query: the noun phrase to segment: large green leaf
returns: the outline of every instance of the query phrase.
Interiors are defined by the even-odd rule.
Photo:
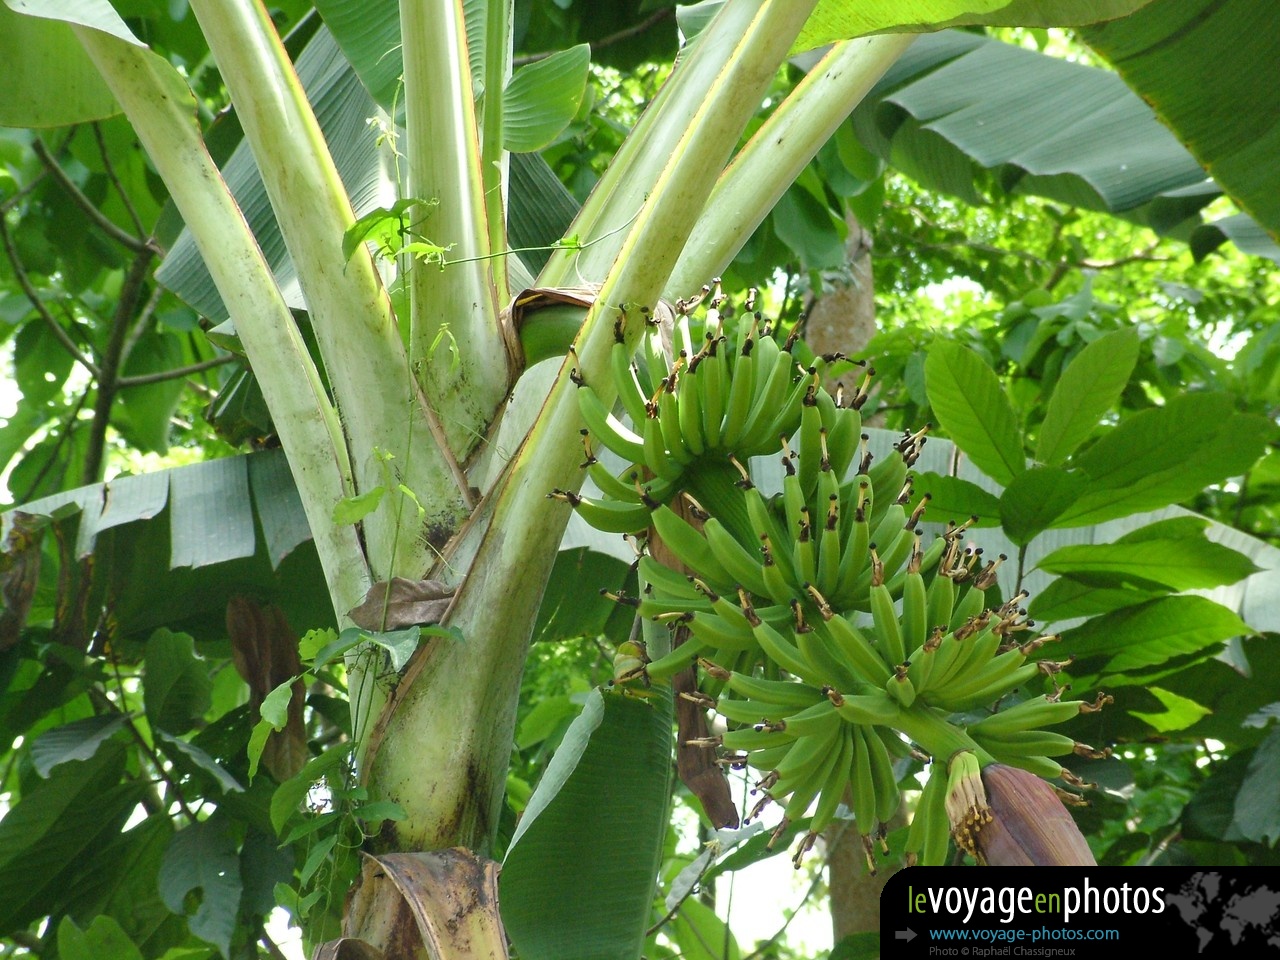
[[[172,537],[171,565],[176,566],[201,566],[250,557],[255,553],[256,540],[251,511],[243,508],[249,497],[247,473],[243,459],[225,458],[191,465],[185,470],[170,473],[170,510]]]
[[[504,92],[503,115],[504,148],[513,152],[532,152],[547,146],[563,131],[579,110],[585,90],[590,60],[590,49],[586,44],[580,44],[524,66],[513,75]]]
[[[1132,585],[1140,588],[1163,587],[1178,591],[1207,588],[1236,582],[1258,571],[1259,567],[1245,556],[1227,547],[1207,541],[1202,537],[1156,539],[1125,543],[1067,546],[1054,551],[1039,561],[1038,568],[1052,573],[1069,574],[1076,580],[1098,586]]]
[[[64,917],[57,930],[58,953],[62,960],[143,960],[141,952],[113,917],[99,916],[94,918],[87,929],[82,930],[68,917]]]
[[[1276,727],[1259,745],[1250,761],[1248,770],[1235,801],[1234,824],[1247,839],[1274,846],[1280,838],[1280,727]]]
[[[1059,577],[1032,598],[1028,607],[1029,615],[1039,623],[1050,624],[1106,613],[1154,599],[1167,593],[1164,589],[1141,590],[1134,588],[1102,588],[1074,580],[1068,577]]]
[[[548,581],[533,632],[535,642],[557,641],[587,637],[594,637],[614,631],[610,636],[619,636],[630,627],[633,612],[602,595],[605,590],[616,594],[624,588],[628,580],[629,566],[624,562],[586,548],[562,549],[558,555]],[[629,591],[635,593],[634,581]]]
[[[1198,259],[1202,259],[1223,243],[1229,241],[1245,253],[1266,258],[1280,264],[1280,247],[1255,220],[1243,214],[1237,214],[1197,226],[1191,233],[1189,242],[1193,255]]]
[[[915,473],[915,490],[922,496],[928,494],[930,498],[927,508],[927,516],[931,522],[953,521],[959,523],[978,518],[972,524],[977,527],[996,526],[1000,521],[1000,503],[995,495],[970,481],[929,471]],[[920,502],[918,497],[911,502],[912,508]]]
[[[1056,519],[1054,526],[1077,526],[1153,509],[1191,497],[1208,485],[1244,473],[1262,453],[1275,427],[1264,417],[1235,413],[1230,398],[1219,394],[1187,394],[1170,400],[1166,405],[1134,414],[1072,461],[1089,476],[1089,484],[1076,501]]]
[[[975,24],[1038,26],[1069,26],[1096,22],[1126,15],[1151,0],[1058,0],[1054,3],[1038,0],[918,0],[908,5],[892,0],[821,0],[794,45],[794,51],[803,51],[835,41],[881,32],[928,31],[944,27]]]
[[[1136,328],[1125,328],[1104,336],[1085,347],[1069,364],[1059,379],[1048,404],[1036,448],[1036,459],[1047,464],[1057,464],[1069,457],[1095,429],[1100,421],[1117,403],[1137,362],[1140,342]]]
[[[144,688],[144,700],[147,717],[153,727],[180,735],[190,729],[209,707],[211,702],[211,681],[207,665],[195,654],[193,638],[161,628],[153,634],[146,644],[146,682]]]
[[[1222,194],[1197,161],[1124,81],[1109,71],[1069,62],[970,33],[947,31],[919,38],[852,114],[859,138],[872,152],[927,186],[975,203],[984,203],[990,189],[1045,197],[1089,209],[1119,213],[1163,233],[1187,234],[1198,222],[1198,212]],[[1239,235],[1242,250],[1280,260],[1280,248],[1269,242],[1245,216],[1195,234],[1198,256]],[[1161,0],[1142,13],[1171,4]],[[1216,48],[1204,56],[1218,57]]]
[[[999,512],[1004,531],[1015,544],[1023,545],[1049,527],[1074,502],[1086,484],[1080,472],[1070,472],[1054,466],[1032,467],[1014,478],[1000,495]]]
[[[724,921],[716,913],[714,909],[694,897],[683,902],[672,922],[672,935],[679,946],[683,960],[739,960],[743,955],[736,940]]]
[[[1280,22],[1275,4],[1262,0],[1158,0],[1124,20],[1085,29],[1082,37],[1112,63],[1124,78],[1177,134],[1225,191],[1276,239],[1280,239],[1280,190],[1276,189],[1275,157],[1280,153],[1280,86],[1269,80],[1280,57]]]
[[[569,728],[523,815],[503,865],[500,883],[502,920],[511,939],[523,960],[630,960],[639,954],[648,923],[667,819],[667,800],[671,771],[671,703],[669,693],[655,688],[653,697],[641,699],[593,691],[583,711]]]
[[[93,757],[105,741],[124,725],[125,716],[109,714],[84,718],[49,730],[39,736],[31,745],[32,762],[38,774],[45,777],[57,766],[73,760],[87,760]]]
[[[216,817],[195,823],[174,834],[159,871],[158,881],[162,899],[172,912],[187,916],[192,934],[217,946],[224,957],[231,957],[231,939],[234,933],[242,889],[240,862],[230,825],[225,817]],[[195,893],[198,906],[188,916],[188,897]]]
[[[53,769],[48,779],[35,782],[0,821],[0,929],[15,930],[42,916],[55,913],[76,893],[69,879],[89,867],[132,812],[145,787],[138,783],[119,783],[125,768],[125,747],[121,744],[107,744],[89,760],[64,763]]]
[[[402,85],[403,63],[400,48],[399,6],[397,0],[318,0],[316,7],[320,12],[328,29],[372,98],[388,112],[398,99],[402,101]]]
[[[90,485],[24,504],[26,512],[52,517],[82,553],[95,552],[94,579],[110,596],[121,635],[146,637],[158,625],[179,626],[199,636],[225,636],[225,608],[228,597],[248,590],[283,607],[295,631],[332,624],[332,611],[304,513],[283,452],[277,449]],[[9,529],[14,513],[0,513],[0,538]],[[41,573],[51,584],[58,571],[47,563]],[[182,532],[175,542],[174,527]]]
[[[1249,634],[1252,630],[1234,612],[1205,598],[1194,596],[1172,596],[1153,600],[1093,619],[1081,626],[1064,634],[1062,645],[1063,651],[1081,659],[1109,656],[1105,671],[1118,673],[1159,664],[1177,657],[1198,653],[1234,637]]]
[[[108,30],[119,38],[137,42],[106,0],[6,0],[0,7],[0,62],[5,63],[5,89],[0,101],[0,125],[19,127],[55,127],[104,119],[120,111],[117,104],[73,33],[72,23]]]
[[[1022,440],[1012,408],[994,371],[973,351],[952,341],[939,340],[931,348],[925,363],[926,383],[930,405],[941,424],[956,444],[978,468],[997,481],[1006,484],[1025,469]]]
[[[312,105],[357,218],[394,202],[400,191],[390,172],[392,166],[368,120],[377,115],[379,105],[389,109],[397,94],[401,67],[397,5],[393,0],[367,4],[338,1],[321,4],[328,24],[338,35],[337,40],[325,27],[317,31],[296,59],[295,68]],[[551,244],[562,236],[577,207],[541,156],[513,154],[508,232],[515,247]],[[221,170],[275,275],[287,302],[296,310],[305,309],[295,269],[290,260],[254,160],[245,142],[238,144]],[[221,321],[228,315],[189,233],[183,231],[157,272],[157,279],[206,317]],[[546,260],[543,252],[511,263],[513,278],[530,273],[523,266]]]

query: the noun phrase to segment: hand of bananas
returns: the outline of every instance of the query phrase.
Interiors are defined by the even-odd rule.
[[[554,490],[599,530],[659,536],[691,576],[640,556],[640,596],[614,596],[648,618],[685,625],[693,636],[667,656],[641,664],[646,683],[663,679],[699,660],[706,703],[728,723],[729,731],[707,743],[727,751],[723,763],[758,768],[765,797],[784,806],[784,826],[814,810],[795,862],[834,818],[847,791],[874,870],[871,843],[900,804],[894,757],[907,757],[913,744],[936,759],[905,842],[909,861],[944,863],[952,836],[971,853],[983,819],[948,816],[948,800],[966,780],[944,768],[1005,764],[1048,778],[1070,777],[1053,756],[1097,753],[1067,737],[1040,729],[1104,705],[1061,700],[1058,687],[964,727],[953,716],[989,707],[1017,689],[1050,678],[1067,664],[1030,657],[1054,636],[1031,638],[1020,594],[1002,603],[986,600],[1002,558],[984,562],[980,550],[964,547],[966,524],[953,525],[926,547],[917,528],[928,496],[908,515],[914,463],[928,429],[906,434],[888,457],[872,461],[858,411],[867,397],[866,380],[847,403],[821,386],[827,356],[804,368],[794,357],[795,333],[780,344],[748,295],[745,314],[735,318],[718,290],[704,289],[702,298],[678,304],[669,354],[656,324],[645,329],[636,361],[619,336],[611,368],[627,425],[583,382],[577,392],[584,425],[585,468],[605,496],[595,499]],[[749,457],[780,454],[785,474],[780,494],[766,499],[744,466]],[[593,455],[594,444],[605,447],[628,463],[615,475]],[[686,500],[695,524],[668,506],[676,497]]]

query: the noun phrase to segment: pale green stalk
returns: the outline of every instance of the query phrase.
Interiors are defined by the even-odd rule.
[[[893,722],[893,726],[904,734],[937,760],[946,761],[957,752],[964,750],[974,751],[981,758],[990,759],[989,755],[977,745],[965,731],[940,717],[929,707],[922,702],[918,701],[909,708],[904,708]]]
[[[511,0],[488,0],[486,17],[485,69],[481,139],[482,170],[489,223],[490,250],[501,251],[507,247],[506,228],[508,154],[504,147],[504,92],[511,75],[511,26],[513,7]],[[506,305],[512,296],[506,269],[496,269],[493,276],[499,305]]]
[[[407,846],[485,842],[499,809],[525,652],[536,611],[568,517],[565,505],[546,499],[551,487],[575,488],[581,483],[578,406],[569,372],[576,369],[609,402],[615,393],[607,366],[619,305],[629,304],[624,329],[634,339],[642,326],[638,304],[653,304],[665,284],[692,225],[691,211],[700,210],[814,2],[763,2],[740,35],[720,72],[703,87],[701,104],[666,160],[625,238],[571,354],[499,491],[490,522],[476,525],[483,536],[458,597],[452,621],[466,639],[464,643],[436,643],[420,678],[403,678],[384,726],[385,743],[414,744],[415,748],[374,750],[367,781],[406,809],[408,819],[396,825],[398,843]]]
[[[193,0],[192,6],[229,90],[298,276],[345,432],[359,492],[386,484],[386,454],[394,477],[414,492],[427,510],[421,523],[414,508],[406,509],[394,489],[362,524],[368,560],[375,579],[397,574],[420,576],[433,559],[423,526],[437,539],[448,535],[466,514],[460,476],[433,439],[432,414],[417,397],[392,307],[367,249],[362,246],[349,261],[342,252],[343,233],[355,221],[351,206],[313,113],[287,55],[264,10],[256,0]]]
[[[707,205],[701,213],[667,288],[669,296],[684,296],[724,270],[786,190],[877,81],[915,39],[915,35],[886,35],[838,42],[779,105],[738,154],[718,182]]]
[[[413,213],[414,230],[436,244],[449,247],[446,267],[418,261],[410,270],[411,310],[411,347],[417,379],[442,421],[451,450],[464,460],[483,436],[509,388],[510,360],[499,318],[498,285],[493,272],[505,270],[504,258],[492,258],[491,234],[464,18],[461,0],[402,0],[400,6],[410,195],[427,201]],[[501,87],[485,99],[501,98]],[[500,205],[501,191],[491,201]],[[502,55],[492,51],[488,60]]]
[[[352,474],[339,422],[289,310],[245,220],[204,145],[194,121],[195,105],[189,90],[168,63],[145,50],[86,27],[74,27],[77,36],[125,112],[189,228],[249,355],[284,449],[308,520],[338,620],[362,597],[369,584],[369,573],[353,526],[336,526],[331,519],[335,503],[353,492]]]
[[[707,101],[709,90],[738,50],[738,42],[761,9],[761,0],[728,0],[714,19],[682,53],[679,62],[614,157],[567,232],[591,244],[582,251],[562,250],[554,251],[538,277],[539,286],[562,286],[602,278],[619,252],[629,224],[653,188],[655,180]]]

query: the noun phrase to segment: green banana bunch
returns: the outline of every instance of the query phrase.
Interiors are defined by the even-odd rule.
[[[753,311],[754,294],[748,295],[747,316],[737,324],[735,343],[726,330],[726,300],[716,283],[691,300],[676,302],[669,355],[659,326],[652,322],[642,334],[638,365],[619,328],[611,353],[611,372],[620,405],[629,423],[614,414],[590,383],[580,382],[577,397],[584,426],[596,441],[636,469],[669,482],[682,481],[697,487],[699,470],[693,464],[702,459],[722,460],[732,452],[743,458],[776,451],[783,436],[790,436],[797,426],[806,385],[792,352],[795,334],[780,344],[759,312]],[[694,317],[694,310],[705,302],[708,308],[702,317]]]
[[[1037,649],[1058,637],[1034,635],[1019,594],[1002,602],[991,595],[1004,556],[990,561],[967,542],[971,519],[926,542],[918,528],[930,497],[915,498],[911,470],[930,428],[905,433],[888,456],[872,457],[859,410],[869,393],[866,378],[847,404],[821,385],[828,356],[803,369],[795,357],[795,335],[780,343],[749,297],[739,317],[716,286],[677,306],[668,348],[656,324],[645,329],[635,358],[620,336],[612,351],[612,373],[622,416],[607,408],[589,383],[576,390],[585,430],[583,468],[603,495],[597,498],[559,490],[551,492],[602,531],[657,536],[685,569],[678,574],[644,554],[637,562],[642,588],[637,596],[610,595],[642,616],[689,630],[689,640],[653,662],[629,646],[618,670],[627,680],[662,681],[695,662],[702,668],[697,702],[719,713],[725,732],[696,742],[725,752],[723,764],[759,770],[757,816],[769,802],[783,808],[774,842],[792,821],[810,815],[809,829],[796,851],[797,861],[837,815],[846,793],[873,864],[872,844],[902,799],[893,755],[908,741],[935,760],[907,839],[907,856],[925,863],[943,862],[951,837],[966,851],[976,826],[947,808],[948,798],[993,762],[1078,784],[1054,757],[1106,755],[1044,728],[1101,708],[1109,699],[1064,702],[1054,678],[1068,663],[1035,659]],[[781,491],[766,497],[745,465],[752,456],[780,455],[784,474]],[[966,717],[1026,687],[1030,699],[965,726]],[[612,473],[593,454],[601,446],[623,460],[623,470]]]

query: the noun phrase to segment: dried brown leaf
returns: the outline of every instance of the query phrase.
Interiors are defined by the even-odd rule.
[[[388,582],[380,582],[372,586],[361,603],[348,613],[349,618],[362,629],[374,631],[391,631],[418,625],[429,625],[439,623],[449,609],[456,588],[439,580],[413,580],[397,577]]]

